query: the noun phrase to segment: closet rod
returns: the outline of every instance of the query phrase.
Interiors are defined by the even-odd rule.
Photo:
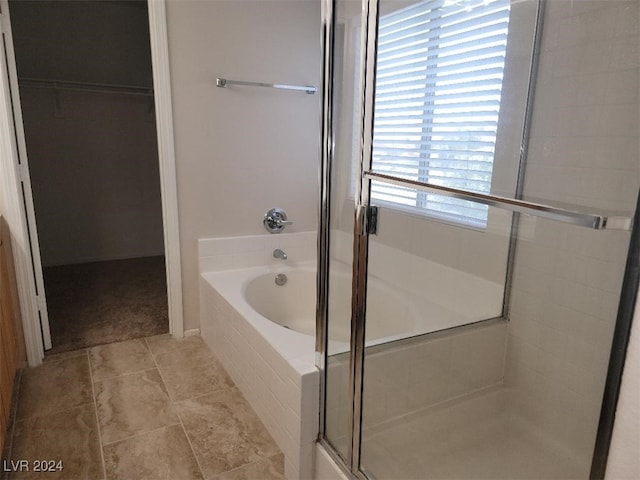
[[[18,82],[20,87],[35,88],[43,88],[64,90],[71,91],[78,91],[105,94],[119,94],[141,96],[153,96],[153,88],[149,87],[126,85],[98,83],[69,81],[67,80],[48,80],[40,79],[19,77]]]

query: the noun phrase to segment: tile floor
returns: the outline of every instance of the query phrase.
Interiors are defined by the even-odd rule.
[[[213,479],[219,480],[283,479],[283,455],[254,412],[200,337],[190,337],[177,341],[166,334],[142,339],[125,341],[51,356],[40,367],[25,370],[22,375],[11,452],[11,461],[28,460],[31,471],[35,460],[62,460],[63,470],[50,473],[8,472],[9,479],[33,478],[132,479]]]

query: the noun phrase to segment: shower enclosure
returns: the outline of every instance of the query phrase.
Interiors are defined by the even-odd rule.
[[[604,474],[618,388],[638,284],[638,234],[637,207],[640,179],[639,119],[640,13],[638,1],[574,0],[327,0],[324,5],[325,64],[322,184],[318,270],[317,349],[322,378],[320,441],[347,472],[359,478],[601,478]]]

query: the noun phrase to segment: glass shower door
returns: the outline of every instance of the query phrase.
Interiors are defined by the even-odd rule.
[[[592,10],[569,10],[551,1],[544,12],[539,1],[383,1],[369,3],[369,38],[375,38],[376,55],[368,57],[364,130],[362,189],[356,214],[351,361],[354,407],[351,468],[374,478],[588,478],[592,467],[608,364],[639,182],[637,127],[637,68],[619,58],[607,65],[606,78],[618,85],[627,81],[626,96],[611,87],[609,99],[586,94],[602,82],[602,74],[586,78],[580,64],[572,75],[558,61],[570,46],[578,58],[588,58],[602,43],[579,44],[558,34],[558,24],[568,20],[585,27],[596,19],[633,17],[637,28],[638,12],[627,5],[591,1]],[[622,44],[612,32],[592,32],[613,51]],[[532,54],[542,20],[551,25],[538,40],[539,70],[533,69]],[[582,115],[608,111],[593,125]],[[621,153],[614,164],[601,143]],[[637,41],[637,29],[629,28],[625,42]],[[581,93],[563,98],[577,84]],[[617,114],[635,127],[627,127]]]
[[[615,364],[619,365],[632,313],[625,288],[634,271],[624,264],[639,247],[636,211],[640,180],[638,43],[640,39],[640,4],[634,1],[380,0],[334,3],[334,55],[332,121],[328,210],[326,333],[324,352],[325,399],[322,439],[358,478],[598,478],[603,476],[615,395]]]
[[[475,478],[590,479],[603,398],[630,233],[626,231],[591,230],[557,221],[522,215],[519,221],[512,276],[509,285],[512,295],[504,317],[449,327],[439,322],[467,316],[482,302],[475,294],[487,280],[464,266],[454,270],[453,295],[428,298],[431,292],[443,289],[443,265],[431,265],[414,253],[411,265],[402,267],[410,280],[399,282],[384,268],[382,277],[375,263],[384,264],[384,255],[402,255],[370,240],[363,352],[359,468],[373,479],[435,478],[464,479]],[[490,261],[490,254],[480,245],[474,250]],[[385,211],[381,211],[379,228],[382,233]],[[430,267],[418,273],[417,267]]]

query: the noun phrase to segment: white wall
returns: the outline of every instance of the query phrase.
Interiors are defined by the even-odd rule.
[[[596,231],[523,216],[516,255],[507,361],[506,384],[514,388],[514,400],[527,419],[570,446],[581,459],[587,474],[594,443],[629,239],[629,232]],[[525,184],[525,195],[582,206],[588,209],[608,209],[630,213],[634,210],[640,180],[638,134],[639,128],[638,78],[640,63],[638,54],[640,10],[637,1],[552,1],[547,2]]]
[[[259,234],[265,233],[261,220],[269,207],[283,207],[294,224],[286,229],[289,233],[316,229],[317,216],[320,95],[244,87],[215,88],[216,77],[243,80],[320,86],[320,2],[316,0],[291,1],[210,1],[168,0],[167,12],[175,135],[185,320],[185,329],[198,328],[198,263],[196,242],[198,238]]]

